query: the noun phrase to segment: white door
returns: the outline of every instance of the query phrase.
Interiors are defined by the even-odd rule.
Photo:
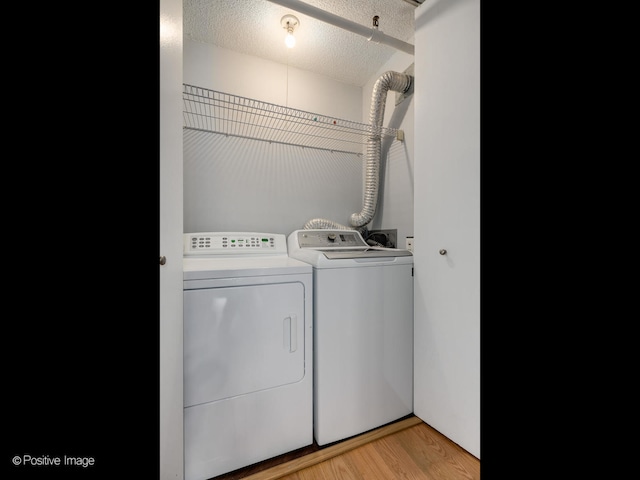
[[[475,456],[480,458],[480,138],[480,0],[461,0],[457,2],[426,2],[416,9],[415,60],[416,87],[414,96],[416,134],[414,148],[415,156],[414,185],[415,345],[414,412],[419,417]]]
[[[161,0],[160,5],[160,237],[160,256],[165,258],[160,267],[160,480],[177,479],[184,479],[183,450],[183,402],[182,293],[182,256],[183,208],[182,117],[182,0]]]

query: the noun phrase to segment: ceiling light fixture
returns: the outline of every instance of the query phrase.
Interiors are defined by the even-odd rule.
[[[289,14],[282,17],[281,22],[282,27],[287,30],[287,34],[285,38],[285,43],[288,48],[292,48],[296,45],[296,40],[293,34],[294,28],[299,25],[299,20],[294,16]]]

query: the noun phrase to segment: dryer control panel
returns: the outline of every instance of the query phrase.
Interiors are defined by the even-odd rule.
[[[198,232],[184,234],[183,255],[223,255],[227,254],[240,255],[287,254],[286,236],[282,234],[251,232]]]

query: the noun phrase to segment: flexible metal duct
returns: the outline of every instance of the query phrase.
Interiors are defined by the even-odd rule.
[[[373,87],[370,114],[371,133],[367,141],[364,196],[362,212],[351,214],[350,221],[351,226],[345,226],[330,220],[320,218],[312,219],[304,225],[303,229],[351,229],[364,230],[375,214],[377,205],[379,186],[379,174],[381,155],[381,136],[380,131],[384,118],[387,94],[389,90],[405,93],[409,91],[413,82],[413,76],[402,73],[387,71],[378,78]]]
[[[350,218],[350,224],[354,227],[362,227],[370,222],[376,212],[379,186],[379,171],[381,152],[381,135],[375,131],[382,126],[386,104],[387,92],[391,90],[405,94],[412,86],[413,76],[391,71],[387,71],[380,76],[374,85],[370,110],[370,123],[372,127],[372,133],[369,137],[367,142],[365,186],[363,207],[360,213],[353,213]]]
[[[303,229],[316,229],[353,230],[353,228],[338,223],[331,220],[320,218],[317,218],[310,220],[304,225]]]

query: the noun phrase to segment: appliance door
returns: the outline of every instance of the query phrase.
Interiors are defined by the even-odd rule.
[[[299,382],[305,375],[304,354],[304,285],[299,282],[269,284],[252,284],[185,290],[184,296],[184,408]]]

